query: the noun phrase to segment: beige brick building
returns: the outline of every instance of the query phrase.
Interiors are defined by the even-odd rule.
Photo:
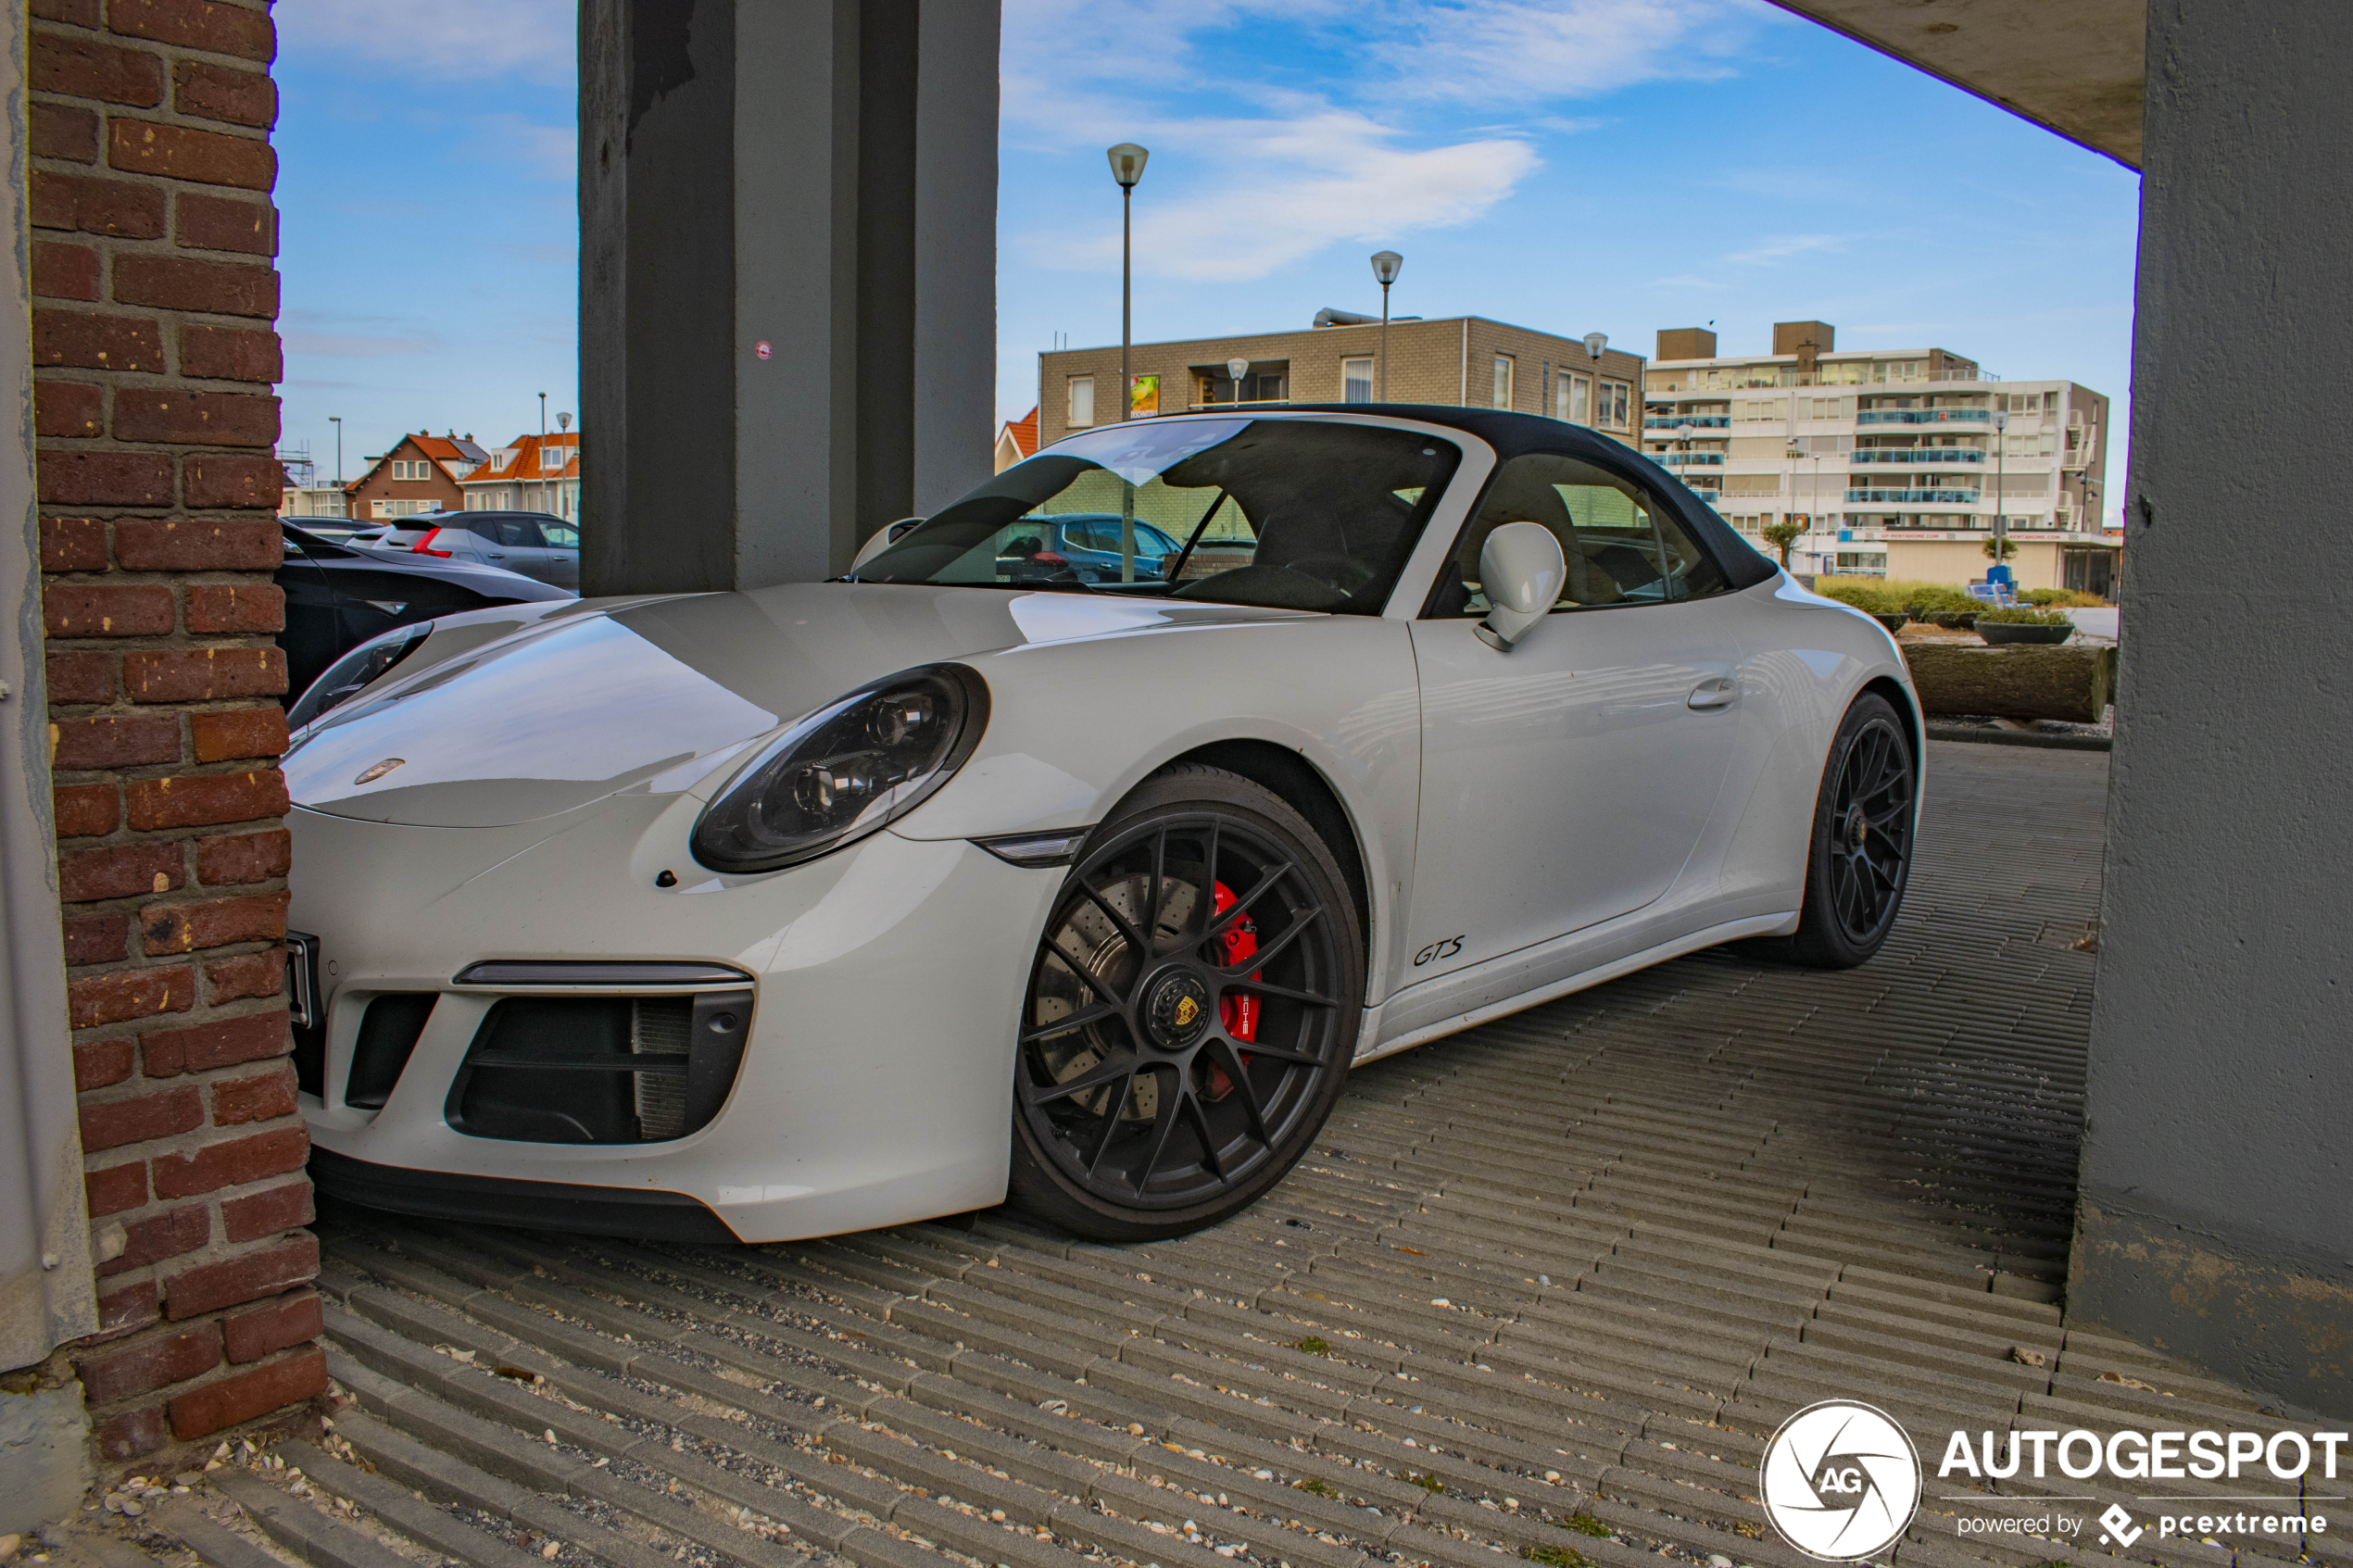
[[[1475,317],[1392,321],[1388,328],[1387,402],[1514,408],[1588,426],[1637,445],[1644,359],[1604,345],[1594,355],[1582,341]],[[1217,407],[1272,408],[1291,404],[1373,402],[1379,383],[1381,326],[1353,322],[1291,332],[1133,345],[1129,357],[1138,416],[1199,411]],[[1041,354],[1038,438],[1042,444],[1119,418],[1120,347],[1113,345]],[[1226,366],[1232,358],[1247,358],[1250,367],[1238,385]]]

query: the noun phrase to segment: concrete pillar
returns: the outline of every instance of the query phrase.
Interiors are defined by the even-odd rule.
[[[2344,259],[2353,248],[2353,101],[2342,91],[2342,61],[2353,56],[2353,10],[2334,0],[2151,0],[2134,357],[2124,639],[2078,1227],[2068,1298],[2072,1316],[2135,1337],[2304,1411],[2353,1416],[2353,898],[2345,823],[2353,714],[2342,673],[2344,483],[2324,456],[2346,449],[2347,415],[2334,385],[2353,358],[2353,314],[2344,307]]]
[[[585,0],[580,16],[584,591],[592,594],[744,588],[834,575],[877,527],[941,505],[989,475],[993,411],[998,0]]]

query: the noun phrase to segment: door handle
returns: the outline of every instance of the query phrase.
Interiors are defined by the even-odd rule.
[[[1702,683],[1692,690],[1687,700],[1688,707],[1696,711],[1729,708],[1738,699],[1738,685],[1729,679],[1716,678]]]
[[[502,560],[508,558],[502,553],[497,552],[485,552],[485,558],[496,560]]]

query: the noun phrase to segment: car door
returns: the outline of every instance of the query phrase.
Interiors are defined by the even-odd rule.
[[[1721,572],[1650,492],[1635,481],[1573,458],[1538,453],[1505,462],[1463,535],[1430,613],[1412,629],[1422,692],[1423,756],[1415,895],[1407,923],[1416,961],[1406,984],[1561,936],[1646,907],[1673,884],[1707,825],[1734,750],[1740,645],[1712,598],[1726,588]],[[1479,546],[1496,525],[1521,521],[1541,523],[1562,539],[1568,572],[1556,609],[1508,652],[1499,652],[1474,635],[1487,607],[1477,583]]]
[[[541,569],[531,574],[555,586],[577,590],[579,583],[579,535],[576,528],[568,523],[548,520],[534,520],[541,544],[539,554]]]
[[[335,548],[282,525],[284,556],[272,580],[284,595],[283,624],[275,640],[286,658],[288,688],[283,699],[289,706],[345,649],[333,588],[312,551],[328,552]]]

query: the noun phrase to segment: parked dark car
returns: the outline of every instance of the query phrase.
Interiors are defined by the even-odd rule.
[[[351,548],[282,522],[285,556],[274,580],[285,594],[285,627],[277,639],[288,660],[288,706],[344,652],[393,628],[452,613],[512,603],[573,598],[576,594],[497,568],[429,556]]]
[[[491,565],[576,592],[579,582],[579,533],[576,525],[551,514],[521,510],[471,510],[423,514],[405,518],[371,534],[356,535],[353,544],[390,552],[407,551],[424,556]]]
[[[1008,528],[1002,557],[1015,581],[1028,576],[1050,577],[1064,567],[1083,581],[1113,583],[1121,580],[1121,516],[1116,513],[1076,513],[1025,518]],[[1175,563],[1181,546],[1159,529],[1140,520],[1134,521],[1135,577],[1142,582],[1162,579]]]

